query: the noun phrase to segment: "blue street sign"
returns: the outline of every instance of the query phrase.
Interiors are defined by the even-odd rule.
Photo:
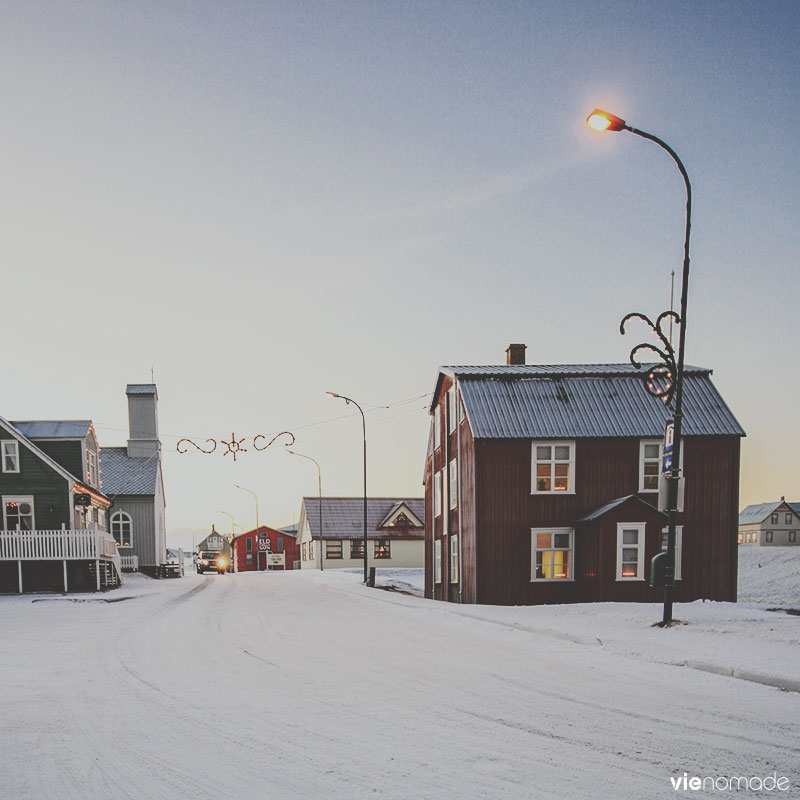
[[[671,472],[672,468],[673,447],[674,435],[674,418],[670,417],[666,421],[664,440],[662,448],[662,475]]]

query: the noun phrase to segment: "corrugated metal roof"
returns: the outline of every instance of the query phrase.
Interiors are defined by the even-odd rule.
[[[577,522],[588,522],[598,518],[626,502],[632,500],[646,506],[653,512],[660,513],[665,517],[668,515],[661,513],[653,506],[636,495],[628,495],[610,502],[594,510],[582,518]]]
[[[157,487],[159,460],[154,457],[128,457],[126,447],[102,447],[100,453],[100,470],[103,492],[107,495],[155,495]]]
[[[33,439],[82,438],[86,436],[92,424],[90,420],[74,420],[72,421],[14,421],[10,423],[27,438]]]
[[[156,384],[128,384],[126,388],[126,394],[157,394],[156,388]]]
[[[661,437],[669,411],[661,401],[647,393],[642,383],[642,373],[629,365],[591,365],[483,367],[446,367],[441,370],[457,376],[468,419],[475,438],[585,438],[608,437]],[[684,381],[684,435],[745,435],[743,430],[711,382],[709,370],[688,366]]]
[[[363,497],[322,497],[323,538],[348,538],[353,539],[363,537],[364,520],[363,509]],[[424,521],[424,498],[367,498],[367,538],[386,537],[386,531],[378,528],[390,510],[400,502],[406,503],[412,513],[420,519]],[[319,537],[319,497],[303,497],[306,517],[310,525],[313,537]],[[420,529],[418,533],[413,531],[403,535],[423,537],[425,533]]]
[[[749,505],[742,510],[739,515],[739,525],[756,524],[764,521],[778,508],[785,504],[792,508],[800,517],[800,503],[786,503],[782,500],[758,504],[753,504]]]

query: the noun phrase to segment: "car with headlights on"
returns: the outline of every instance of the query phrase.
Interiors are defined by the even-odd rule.
[[[224,554],[212,551],[202,551],[197,555],[196,568],[198,574],[202,574],[208,571],[214,571],[220,574],[224,574],[228,568],[228,559]]]

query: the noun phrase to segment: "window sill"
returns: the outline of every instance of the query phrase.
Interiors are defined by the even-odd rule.
[[[549,579],[545,578],[531,578],[529,582],[534,583],[558,584],[565,583],[574,583],[576,579],[572,578],[553,578]]]

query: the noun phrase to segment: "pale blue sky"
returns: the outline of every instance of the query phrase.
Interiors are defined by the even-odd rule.
[[[178,436],[223,438],[297,429],[297,449],[320,460],[326,494],[361,493],[360,420],[358,415],[306,429],[302,426],[350,414],[351,409],[324,398],[329,388],[375,407],[429,393],[439,364],[502,362],[509,341],[526,342],[531,363],[624,362],[634,341],[618,335],[619,320],[629,310],[656,314],[669,306],[669,270],[682,268],[683,182],[666,152],[630,134],[595,134],[583,122],[597,105],[670,142],[685,163],[695,190],[687,362],[714,368],[714,380],[745,429],[741,505],[785,495],[800,500],[797,422],[798,175],[797,140],[800,8],[795,2],[162,2],[4,2],[0,8],[0,77],[2,92],[0,227],[5,359],[1,414],[9,418],[93,418],[105,445],[125,441],[125,383],[149,381],[151,364],[159,388],[169,528],[229,527],[226,509],[244,526],[254,525],[252,498],[232,486],[237,482],[258,491],[261,522],[285,525],[317,484],[312,464],[280,454],[180,456],[173,449]],[[420,495],[428,422],[422,400],[369,414],[370,494]]]

